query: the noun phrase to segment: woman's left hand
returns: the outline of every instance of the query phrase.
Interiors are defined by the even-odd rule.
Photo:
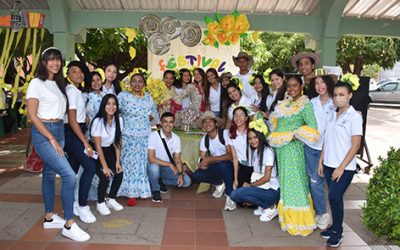
[[[251,104],[251,109],[254,113],[255,112],[259,111],[259,109],[255,104]]]
[[[340,167],[339,167],[335,169],[332,174],[331,179],[332,181],[336,180],[336,182],[339,182],[340,179],[343,174],[344,170],[344,168]]]
[[[117,160],[116,165],[116,171],[117,173],[121,173],[122,171],[122,166],[119,160],[118,162]]]

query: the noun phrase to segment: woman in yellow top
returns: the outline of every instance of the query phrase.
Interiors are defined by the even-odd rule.
[[[275,111],[271,114],[270,119],[272,131],[268,138],[269,144],[276,149],[278,168],[278,173],[281,191],[278,205],[279,219],[282,230],[287,231],[293,235],[299,235],[306,236],[310,234],[316,226],[310,193],[308,185],[308,178],[306,172],[304,152],[304,141],[316,142],[320,135],[316,129],[317,125],[312,105],[309,101],[307,96],[301,96],[302,86],[302,82],[300,77],[296,75],[290,77],[287,81],[287,91],[290,98],[282,101],[275,107]]]

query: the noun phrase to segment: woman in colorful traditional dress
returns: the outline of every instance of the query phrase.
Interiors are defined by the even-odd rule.
[[[270,119],[272,131],[268,138],[269,144],[276,149],[279,174],[279,179],[281,191],[278,207],[280,224],[283,231],[287,231],[293,235],[307,236],[316,228],[311,197],[308,185],[308,178],[306,172],[304,153],[304,141],[316,142],[319,138],[319,134],[317,130],[317,124],[312,106],[307,96],[302,96],[302,82],[300,77],[296,75],[290,77],[287,82],[287,88],[290,98],[282,101],[275,107],[275,111],[271,114]]]
[[[128,205],[133,207],[136,203],[136,198],[148,198],[152,196],[150,186],[147,174],[148,155],[147,157],[148,138],[151,131],[151,121],[153,120],[157,125],[159,122],[159,116],[157,112],[157,107],[150,95],[144,91],[145,83],[145,78],[143,74],[139,73],[135,73],[130,78],[132,92],[122,91],[118,96],[118,100],[121,113],[124,122],[124,126],[122,132],[122,140],[121,163],[124,167],[122,183],[117,196],[124,196],[128,197]]]

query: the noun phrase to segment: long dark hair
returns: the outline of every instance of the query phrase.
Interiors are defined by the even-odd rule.
[[[228,89],[232,87],[238,90],[241,96],[242,96],[242,93],[239,87],[235,82],[236,81],[230,80],[230,82],[227,86],[226,90],[228,91]],[[227,111],[234,101],[229,97],[229,93],[228,96],[228,97],[225,104],[225,110]]]
[[[281,88],[276,90],[277,92],[276,98],[274,99],[272,103],[269,111],[272,112],[274,111],[276,104],[277,106],[278,101],[282,101],[285,97],[285,94],[287,90],[286,82],[284,74],[282,70],[280,69],[275,69],[271,71],[269,75],[269,77],[270,81],[273,74],[274,74],[282,78],[283,79],[283,83],[281,87]]]
[[[315,97],[319,95],[316,90],[315,87],[315,82],[317,78],[321,78],[324,83],[326,84],[327,88],[328,95],[332,98],[333,96],[335,85],[334,81],[331,76],[327,75],[321,75],[313,78],[312,79],[310,82],[310,96],[308,97],[312,98]]]
[[[263,163],[264,149],[267,148],[271,149],[268,143],[265,135],[259,132],[252,128],[247,131],[247,135],[251,132],[255,133],[256,136],[259,141],[258,147],[255,149],[250,146],[251,147],[249,147],[253,154],[256,149],[257,155],[258,153],[259,160],[260,172],[263,166]],[[247,137],[248,139],[249,141],[249,137]]]
[[[259,74],[257,74],[254,76],[253,83],[253,87],[254,85],[254,81],[258,78],[260,81],[263,87],[261,94],[261,100],[258,108],[263,112],[269,111],[268,110],[266,103],[267,98],[270,92],[269,91],[269,87],[266,83],[264,78],[263,75]]]
[[[183,68],[179,70],[180,79],[175,82],[177,83],[173,85],[178,88],[182,88],[184,86],[182,85],[183,75],[184,73],[188,72],[190,76],[190,79],[188,84],[190,84],[192,81],[192,76],[190,71],[186,68]]]
[[[117,74],[115,79],[112,83],[114,87],[115,91],[117,95],[122,91],[120,84],[119,77],[119,71],[117,65],[113,63],[110,63],[105,66],[107,67],[104,67],[104,72],[106,72],[106,70],[109,66],[113,65],[116,69],[117,70]],[[103,83],[103,85],[105,84],[106,80],[106,78]]]
[[[94,71],[90,73],[90,84],[86,85],[85,84],[84,92],[88,92],[89,93],[93,91],[92,86],[92,82],[95,75],[96,77],[96,75],[102,79],[102,77],[100,73],[96,71]]]
[[[43,81],[45,81],[49,76],[46,66],[47,62],[51,60],[60,60],[61,62],[61,66],[59,71],[54,75],[53,79],[64,96],[67,97],[66,92],[66,85],[62,69],[65,63],[62,57],[61,51],[56,48],[48,48],[43,51],[38,64],[38,68],[36,73],[36,77]],[[67,100],[67,104],[68,106],[68,102]]]
[[[237,110],[242,110],[244,113],[246,117],[245,128],[247,130],[249,126],[250,118],[249,120],[248,112],[246,108],[242,106],[237,106],[233,111],[233,116]],[[231,126],[229,130],[229,137],[232,139],[236,139],[237,135],[237,130],[238,128],[236,123],[235,123],[233,119],[232,122]]]
[[[207,76],[206,79],[204,87],[204,95],[205,105],[207,105],[209,104],[209,100],[211,84],[208,80]],[[217,70],[213,68],[208,68],[206,72],[206,75],[210,72],[214,74],[217,82],[218,82],[218,75]]]
[[[206,72],[201,68],[195,68],[193,71],[193,72],[198,71],[202,78],[202,82],[200,83],[195,80],[194,81],[203,88],[205,87],[207,79],[206,76]]]
[[[92,127],[93,122],[96,118],[103,119],[104,127],[107,128],[107,113],[105,110],[107,103],[110,98],[114,99],[116,103],[116,111],[113,116],[114,116],[115,125],[115,137],[114,142],[115,146],[119,149],[121,149],[121,130],[119,118],[120,117],[119,108],[117,97],[113,94],[106,94],[102,99],[98,112],[95,117],[92,121],[92,123],[90,127]]]

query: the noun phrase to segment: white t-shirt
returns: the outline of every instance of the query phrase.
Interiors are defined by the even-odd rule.
[[[67,93],[69,109],[74,109],[76,110],[77,118],[76,116],[77,123],[85,123],[86,121],[86,107],[84,99],[81,91],[72,84],[68,84],[66,88],[66,95]],[[64,123],[68,123],[68,116],[66,115],[64,119]]]
[[[150,134],[148,142],[148,149],[152,149],[155,150],[155,155],[158,159],[163,161],[170,162],[170,160],[167,153],[163,143],[158,132],[159,131],[154,131]],[[166,137],[162,130],[160,130],[161,136],[161,137],[165,139],[167,145],[171,155],[173,157],[174,153],[181,153],[181,143],[180,139],[175,133],[171,132],[171,138]]]
[[[363,121],[361,116],[351,105],[348,109],[337,118],[337,112],[332,112],[330,116],[327,121],[324,143],[324,165],[329,167],[336,168],[341,164],[352,145],[352,136],[358,135],[362,135],[363,133],[362,125]],[[346,170],[356,170],[356,156],[346,167]]]
[[[252,98],[252,96],[257,94],[253,87],[250,85],[249,80],[250,76],[254,73],[252,70],[249,70],[248,74],[242,75],[238,72],[234,77],[236,77],[240,79],[240,80],[243,84],[243,89],[242,91],[243,95],[250,99]]]
[[[240,100],[238,105],[236,106],[233,102],[231,105],[228,109],[228,117],[232,122],[233,118],[233,112],[236,107],[241,106],[242,106],[248,109],[248,114],[249,116],[254,115],[254,113],[251,109],[252,100],[244,96],[242,96]]]
[[[319,96],[312,98],[310,102],[312,103],[316,120],[317,120],[317,127],[320,134],[320,136],[319,140],[315,143],[311,143],[307,141],[306,144],[310,147],[317,150],[322,150],[322,146],[324,141],[326,129],[326,123],[332,112],[335,112],[336,108],[336,107],[333,102],[332,98],[329,98],[326,103],[322,106],[322,104]]]
[[[234,149],[236,153],[239,163],[243,165],[250,166],[251,166],[251,164],[247,158],[246,152],[247,144],[247,131],[243,131],[245,132],[242,134],[238,131],[237,132],[235,140],[230,138],[228,143],[230,146],[231,144]]]
[[[270,148],[266,147],[265,149],[264,147],[262,167],[259,163],[259,158],[257,150],[254,153],[251,158],[252,165],[254,170],[253,169],[252,181],[257,181],[254,179],[260,179],[260,177],[264,176],[265,172],[265,167],[268,166],[272,166],[272,170],[271,175],[269,182],[266,183],[259,186],[260,188],[277,190],[279,187],[279,181],[277,177],[277,171],[275,161],[275,156],[274,151]]]
[[[227,145],[229,144],[229,140],[230,140],[228,133],[228,130],[224,130],[223,134],[225,142],[225,145],[221,144],[221,143],[218,137],[218,132],[217,135],[213,140],[210,136],[209,145],[209,150],[212,156],[221,156],[226,154],[227,153],[226,149],[226,145]],[[207,149],[205,145],[205,136],[203,136],[200,142],[200,151],[205,152],[207,152]]]
[[[216,91],[212,86],[210,86],[210,90],[209,97],[210,107],[211,111],[218,112],[220,111],[220,106],[221,90],[221,86],[218,82],[218,87]]]
[[[274,91],[276,92],[272,95],[268,95],[267,99],[266,100],[266,105],[268,110],[270,110],[273,102],[274,102],[275,99],[277,94],[277,91]]]
[[[39,99],[38,111],[37,116],[41,119],[47,119],[45,120],[54,119],[63,119],[66,112],[66,99],[58,87],[55,81],[47,80],[43,81],[38,78],[33,78],[30,83],[27,90],[26,99]]]
[[[94,137],[101,137],[101,146],[104,147],[108,147],[115,142],[115,138],[116,124],[114,118],[111,125],[111,126],[108,124],[104,125],[104,122],[102,118],[95,118],[93,121],[91,128],[91,136]],[[122,117],[119,117],[120,129],[120,131],[122,131],[123,125],[123,121]]]

